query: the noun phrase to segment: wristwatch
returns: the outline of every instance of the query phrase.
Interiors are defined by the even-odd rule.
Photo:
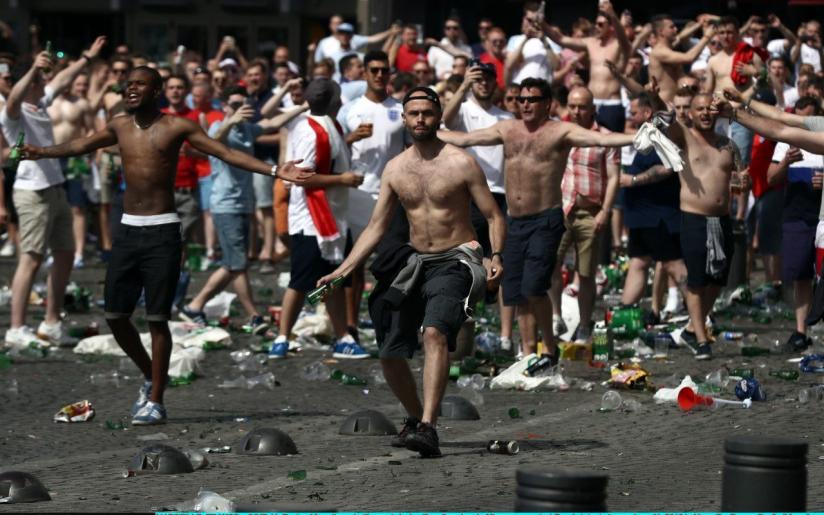
[[[270,175],[274,177],[274,178],[278,178],[277,173],[278,166],[276,164],[272,166],[270,173]]]

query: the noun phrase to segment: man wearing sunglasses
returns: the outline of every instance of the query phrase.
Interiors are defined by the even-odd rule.
[[[574,147],[618,147],[631,144],[634,134],[610,134],[589,130],[572,123],[549,120],[549,110],[551,102],[551,88],[544,79],[530,79],[522,81],[519,101],[522,119],[501,121],[488,128],[466,133],[455,131],[440,131],[439,136],[443,141],[463,147],[504,144],[504,158],[506,199],[509,212],[506,243],[503,258],[506,271],[503,282],[503,296],[505,305],[518,306],[523,354],[528,355],[536,351],[536,329],[543,333],[543,340],[552,355],[557,359],[557,346],[553,337],[551,305],[547,293],[561,238],[564,232],[561,185],[570,152]]]
[[[678,35],[678,30],[670,15],[660,15],[652,19],[653,28],[656,38],[656,42],[650,54],[649,75],[655,78],[659,87],[659,95],[668,105],[672,102],[679,87],[679,81],[685,74],[685,65],[690,65],[698,59],[701,53],[713,37],[715,33],[715,28],[706,17],[703,27],[703,34],[701,40],[686,52],[681,52],[673,49],[673,44]]]
[[[338,119],[346,134],[346,140],[351,146],[351,169],[363,177],[363,183],[356,189],[350,190],[348,217],[353,239],[357,240],[368,224],[378,197],[383,171],[389,161],[402,152],[409,140],[403,128],[402,104],[387,93],[390,72],[388,55],[382,51],[374,51],[365,56],[367,91],[363,96],[346,105],[338,115]],[[352,286],[347,292],[347,324],[352,335],[357,338],[358,316],[364,281],[364,267],[355,268],[352,278]]]
[[[449,76],[452,70],[454,57],[458,55],[463,55],[468,58],[472,56],[472,49],[467,45],[463,39],[463,33],[459,18],[455,16],[451,16],[446,19],[444,26],[444,38],[439,41],[431,38],[427,38],[425,43],[430,46],[427,56],[427,60],[433,69],[437,80],[444,80]]]

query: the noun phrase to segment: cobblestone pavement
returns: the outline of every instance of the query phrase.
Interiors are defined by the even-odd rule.
[[[126,420],[140,382],[135,369],[123,373],[133,376],[118,388],[90,385],[89,374],[118,369],[121,358],[82,359],[68,350],[43,360],[21,360],[0,373],[0,386],[16,378],[20,393],[0,392],[0,471],[24,470],[40,478],[52,494],[52,502],[36,505],[5,505],[3,511],[143,511],[172,507],[195,496],[201,486],[258,510],[273,507],[333,508],[351,511],[512,511],[516,469],[523,465],[604,471],[610,475],[607,504],[612,511],[719,511],[724,438],[737,434],[794,436],[810,442],[808,510],[824,510],[824,436],[821,429],[822,404],[799,405],[795,399],[798,388],[817,379],[806,376],[794,383],[768,377],[767,370],[786,366],[787,353],[750,361],[769,396],[769,402],[755,404],[749,411],[732,407],[710,412],[683,413],[673,405],[654,405],[650,393],[623,393],[642,402],[642,412],[598,412],[604,389],[533,393],[484,390],[480,421],[441,420],[439,428],[444,458],[424,461],[414,453],[389,447],[389,437],[350,437],[337,434],[344,417],[361,409],[379,409],[399,425],[403,412],[386,385],[346,386],[329,382],[310,382],[301,377],[302,366],[330,355],[316,350],[266,365],[280,383],[274,390],[229,390],[216,387],[225,379],[239,375],[226,350],[210,351],[203,364],[204,376],[187,385],[167,391],[168,425],[115,431],[106,429],[105,421]],[[296,443],[300,454],[286,457],[254,457],[231,454],[210,455],[208,468],[180,476],[141,476],[125,479],[120,475],[133,455],[148,443],[139,438],[163,432],[169,438],[163,442],[183,449],[237,444],[246,431],[256,427],[276,427],[288,433]],[[687,350],[671,351],[671,361],[643,363],[655,378],[687,373],[699,377],[723,365],[740,366],[746,363],[735,344],[715,344],[715,360],[698,363]],[[51,417],[62,405],[82,399],[91,399],[98,414],[92,422],[75,424],[54,424]],[[738,325],[746,332],[758,332],[761,344],[788,336],[786,323],[760,327],[748,322]],[[522,444],[517,456],[488,454],[483,448],[488,439],[516,439]],[[578,361],[566,365],[565,375],[601,383],[607,374]],[[102,291],[103,268],[98,266],[75,272],[74,280],[91,285],[96,296]],[[374,359],[337,364],[343,370],[367,377]],[[14,262],[0,261],[0,277],[9,279]],[[239,334],[232,348],[243,348],[255,340]],[[98,308],[91,315],[73,316],[79,322],[103,318]],[[8,327],[8,307],[0,308],[0,328]],[[289,480],[288,472],[306,470],[306,480]],[[521,418],[511,419],[507,413],[510,407],[519,407]],[[203,282],[206,274],[198,274],[190,293]],[[275,276],[262,276],[268,287],[274,286]],[[423,361],[417,356],[412,365],[419,371]],[[446,393],[459,391],[453,382]],[[34,308],[30,315],[42,314],[42,308]]]

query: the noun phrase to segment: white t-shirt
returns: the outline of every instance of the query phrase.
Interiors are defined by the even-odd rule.
[[[810,64],[813,66],[815,73],[819,73],[822,69],[821,64],[821,54],[819,50],[810,46],[805,43],[802,43],[800,51],[800,58],[796,65],[798,69],[798,63],[806,64]]]
[[[814,154],[801,148],[802,160],[789,165],[788,176],[789,181],[793,181],[793,169],[807,169],[820,170],[824,169],[824,156],[816,154]],[[779,162],[782,160],[789,149],[789,144],[782,142],[777,142],[772,159],[773,162]]]
[[[47,111],[54,98],[54,91],[50,86],[46,86],[43,97],[34,105],[23,101],[20,108],[20,119],[13,119],[8,116],[5,106],[0,113],[0,121],[4,136],[10,145],[14,145],[21,130],[25,132],[25,143],[41,147],[51,146],[55,144],[52,121]],[[53,186],[61,184],[65,181],[58,159],[42,159],[37,161],[27,160],[20,161],[14,185],[15,189],[39,191]]]
[[[332,60],[334,64],[333,80],[340,82],[339,60],[347,55],[353,54],[357,54],[362,61],[364,54],[358,50],[368,44],[368,37],[363,35],[354,34],[350,42],[350,49],[345,49],[341,48],[340,41],[333,36],[329,36],[323,39],[319,42],[315,52],[315,62],[319,62],[327,57]]]
[[[487,128],[502,120],[512,119],[513,115],[493,105],[489,111],[485,110],[472,99],[468,99],[462,103],[455,119],[455,130],[467,132]],[[504,150],[502,144],[491,146],[477,146],[465,148],[469,153],[473,155],[485,174],[489,188],[494,193],[505,193],[504,184]]]
[[[290,129],[287,146],[287,161],[297,159],[304,159],[297,167],[311,169],[316,168],[316,134],[308,122],[309,115],[303,115],[294,120],[294,124]],[[293,184],[290,189],[288,213],[289,234],[297,234],[302,233],[308,236],[316,236],[317,232],[306,202],[305,188]],[[331,124],[331,120],[327,117],[312,117],[317,121],[329,120],[324,125],[330,136],[330,142],[332,158],[332,173],[340,173],[350,169],[348,151],[342,137],[336,136],[337,132]],[[345,213],[348,202],[348,188],[344,186],[335,186],[325,189],[328,202],[338,221],[339,229],[342,221],[338,216],[341,211]]]
[[[545,46],[539,38],[530,38],[524,46],[522,53],[523,59],[519,67],[515,68],[511,82],[518,83],[527,78],[540,78],[551,82],[552,78],[551,73],[552,71]],[[507,52],[514,52],[526,36],[522,34],[510,36],[507,47]],[[558,53],[563,49],[550,39],[546,38],[553,51]]]
[[[783,108],[793,108],[800,97],[797,88],[784,83],[783,90],[784,104]]]
[[[783,57],[787,53],[787,49],[786,44],[787,40],[782,38],[783,39],[776,39],[769,41],[766,48],[771,57]]]
[[[339,113],[338,120],[346,134],[353,131],[362,123],[368,122],[370,118],[373,125],[373,133],[371,137],[362,139],[351,145],[351,161],[353,170],[364,175],[364,182],[358,189],[376,197],[380,190],[380,182],[383,171],[388,162],[403,151],[408,137],[403,125],[402,113],[403,109],[401,103],[389,95],[382,103],[376,103],[362,96],[347,104],[345,109]]]
[[[454,60],[454,57],[439,47],[431,46],[427,54],[427,59],[430,65],[434,69],[437,79],[444,79],[450,76]],[[472,56],[472,50],[470,46],[462,43],[457,43],[452,46]],[[449,44],[449,39],[444,37],[441,41],[442,44]]]

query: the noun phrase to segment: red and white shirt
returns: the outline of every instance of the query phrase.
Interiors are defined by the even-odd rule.
[[[575,205],[578,196],[586,198],[590,204],[598,206],[603,203],[606,189],[607,177],[607,164],[614,164],[616,168],[620,166],[620,149],[609,147],[575,147],[570,151],[561,186],[562,192],[562,203],[564,214],[568,215]],[[594,121],[591,129],[606,134],[611,133],[608,129],[601,127]]]

